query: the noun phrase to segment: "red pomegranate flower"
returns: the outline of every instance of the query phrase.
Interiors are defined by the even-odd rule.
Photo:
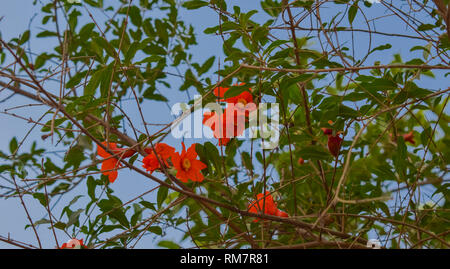
[[[257,195],[257,200],[249,205],[248,210],[251,213],[256,213],[254,214],[262,213],[264,206],[264,214],[277,216],[282,217],[288,217],[287,213],[282,211],[277,208],[277,204],[274,201],[272,195],[270,195],[270,192],[266,191],[265,196],[261,193]],[[255,222],[259,221],[259,219],[256,219],[252,221]]]
[[[186,152],[184,141],[182,143],[183,149],[181,153],[174,153],[172,157],[172,162],[174,167],[177,171],[176,177],[182,181],[182,182],[187,183],[190,178],[191,181],[202,182],[205,176],[200,171],[208,167],[204,163],[197,159],[197,154],[195,150],[195,145],[197,144],[192,144]]]
[[[340,137],[340,133],[339,133],[334,136],[332,135],[328,135],[328,148],[331,154],[336,157],[340,154],[339,153],[343,139]]]
[[[341,131],[337,132],[336,135],[333,135],[333,130],[329,128],[321,128],[324,134],[328,136],[328,143],[327,143],[329,151],[333,156],[337,157],[339,154],[339,153],[343,139],[340,137]]]
[[[84,239],[76,239],[74,238],[70,240],[66,243],[63,243],[60,249],[81,249],[86,248],[88,247],[84,245],[83,240]]]
[[[232,106],[233,107],[226,108],[224,112],[220,117],[217,113],[213,112],[208,112],[204,113],[203,124],[209,127],[213,130],[213,136],[219,140],[219,145],[227,145],[230,140],[230,138],[240,136],[244,132],[245,128],[245,123],[247,120],[246,116],[242,112],[242,110],[236,109]]]
[[[175,153],[175,149],[172,147],[164,143],[158,143],[154,145],[155,150],[154,152],[152,148],[148,148],[144,149],[144,151],[149,154],[143,158],[143,166],[148,172],[152,173],[156,170],[161,168],[160,162],[158,161],[158,157],[162,163],[163,161],[165,165],[168,166],[168,159]]]
[[[406,143],[407,142],[408,142],[414,145],[415,145],[414,134],[413,130],[412,132],[411,130],[409,133],[401,135]],[[389,135],[391,138],[392,140],[393,135],[391,132]],[[400,136],[399,134],[398,136]]]
[[[97,145],[97,154],[101,157],[105,159],[102,163],[101,170],[104,175],[108,177],[110,182],[113,183],[116,179],[118,175],[117,168],[121,167],[119,159],[115,157],[111,157],[112,155],[110,154],[99,145]],[[136,153],[136,151],[131,149],[123,149],[117,147],[116,143],[108,143],[107,144],[105,140],[102,144],[115,154],[116,154],[118,158],[126,158],[130,157]]]
[[[251,93],[251,90],[247,91],[243,91],[243,92],[236,96],[225,99],[223,98],[225,94],[229,89],[230,88],[222,87],[218,87],[214,89],[214,93],[216,96],[221,98],[220,101],[223,101],[228,103],[239,104],[245,106],[250,103],[253,103],[253,97]],[[239,86],[245,85],[245,83],[240,83]]]
[[[402,135],[404,139],[405,142],[409,142],[414,145],[415,145],[414,134],[412,130],[411,132]]]

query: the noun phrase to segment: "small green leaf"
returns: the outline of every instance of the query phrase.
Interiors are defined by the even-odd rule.
[[[76,223],[79,219],[80,214],[85,210],[83,209],[79,209],[77,210],[71,214],[68,221],[66,225],[66,227],[69,227]]]
[[[196,9],[203,7],[208,5],[208,2],[198,0],[194,0],[192,1],[184,2],[182,6],[189,10]]]
[[[310,146],[306,146],[300,149],[299,151],[299,155],[302,156],[303,159],[313,159],[322,160],[327,159],[331,156],[330,155],[326,150],[319,146],[315,145],[316,146],[311,145]]]
[[[16,151],[18,147],[18,143],[16,137],[13,137],[11,141],[10,142],[9,147],[11,154],[15,154]]]
[[[177,244],[171,241],[169,241],[163,240],[158,243],[158,246],[165,248],[172,249],[180,249],[181,247]]]
[[[435,25],[429,24],[421,24],[417,29],[420,31],[425,31],[430,30],[436,27]]]
[[[167,197],[168,193],[168,188],[164,186],[160,186],[157,195],[157,202],[158,208],[161,208],[161,206],[164,201]]]
[[[26,30],[22,35],[18,43],[20,45],[21,45],[28,41],[30,37],[30,31],[28,30]]]
[[[386,50],[392,48],[392,45],[388,43],[387,44],[381,45],[371,50],[370,53],[373,53],[375,51],[379,51]]]
[[[87,85],[84,89],[84,95],[88,95],[92,96],[94,95],[96,90],[100,84],[102,79],[103,69],[99,69],[93,73],[88,84]]]
[[[66,228],[66,224],[62,222],[56,222],[54,225],[54,227],[58,229],[63,230]]]
[[[356,16],[358,9],[358,1],[357,1],[349,8],[348,15],[348,19],[350,24],[352,24]]]
[[[87,184],[88,194],[91,199],[92,200],[96,200],[95,195],[95,190],[97,183],[96,185],[95,179],[91,176],[89,176],[86,183]]]
[[[228,90],[226,91],[224,95],[224,99],[225,99],[237,96],[243,92],[249,90],[249,86],[247,85],[242,85],[238,86],[233,86]]]
[[[35,199],[39,200],[39,201],[44,207],[47,206],[47,201],[46,196],[42,193],[34,193],[33,196]]]
[[[158,235],[162,235],[162,231],[161,227],[157,226],[152,226],[148,228],[149,231],[153,233]]]

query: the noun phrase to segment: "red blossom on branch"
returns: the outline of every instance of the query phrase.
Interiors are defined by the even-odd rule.
[[[83,239],[76,239],[74,238],[70,240],[66,243],[63,243],[59,249],[80,249],[87,248],[87,246],[83,244]]]
[[[409,142],[414,145],[415,145],[414,135],[413,131],[410,131],[409,133],[401,135],[403,136],[405,142]]]
[[[148,155],[144,157],[143,162],[143,168],[144,168],[151,173],[152,173],[156,170],[161,168],[161,164],[160,161],[164,163],[167,166],[169,166],[168,159],[175,154],[175,149],[172,147],[164,143],[158,143],[154,145],[154,150],[151,148],[147,148],[143,150],[148,154]],[[159,157],[159,162],[158,160]]]
[[[277,203],[275,203],[271,194],[267,191],[265,195],[261,193],[257,195],[257,200],[250,204],[248,208],[248,212],[252,213],[259,214],[263,213],[263,207],[264,209],[264,214],[277,216],[282,217],[288,217],[288,214],[286,212],[282,211],[277,208]],[[255,222],[259,221],[259,219],[256,219],[252,221]]]
[[[120,162],[118,158],[123,158],[127,158],[133,156],[136,152],[135,150],[118,148],[116,143],[108,143],[105,141],[101,143],[118,157],[114,157],[99,145],[97,145],[97,155],[105,159],[102,163],[101,170],[103,174],[108,177],[110,183],[113,183],[116,179],[118,175],[117,169],[121,166]]]
[[[208,112],[204,113],[203,125],[210,127],[213,131],[213,134],[215,138],[219,140],[219,145],[223,145],[226,146],[232,137],[236,137],[242,135],[245,129],[245,123],[247,120],[247,118],[241,109],[237,109],[233,106],[232,106],[225,109],[224,113],[219,116],[216,112]]]
[[[195,145],[197,144],[192,144],[186,152],[184,141],[182,143],[183,149],[181,153],[174,153],[172,157],[173,166],[177,171],[176,177],[186,184],[189,180],[197,182],[202,182],[204,178],[203,173],[202,175],[201,170],[207,168],[207,165],[200,161],[196,159],[197,157],[197,153],[195,150]]]
[[[340,150],[343,140],[340,136],[342,133],[343,132],[339,131],[335,134],[334,135],[333,129],[327,128],[321,128],[321,129],[323,132],[323,134],[328,136],[327,146],[328,146],[329,151],[333,156],[337,157],[339,154]],[[331,124],[334,122],[330,121],[328,122]]]

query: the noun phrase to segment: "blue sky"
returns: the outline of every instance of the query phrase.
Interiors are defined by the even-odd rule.
[[[218,15],[207,7],[194,11],[182,10],[180,15],[187,22],[193,24],[196,30],[198,45],[190,51],[199,62],[203,62],[213,54],[223,59],[221,38],[216,36],[202,34],[205,28],[216,25],[218,21]],[[0,31],[3,39],[7,40],[18,35],[28,29],[31,17],[40,12],[32,5],[33,0],[11,1],[2,0]],[[2,200],[0,202],[0,235],[5,236],[9,233],[12,238],[36,244],[32,229],[24,230],[24,225],[28,222],[18,199]],[[391,38],[374,35],[372,48],[389,42],[394,47],[390,50],[376,53],[369,57],[365,64],[370,65],[377,60],[386,64],[392,61],[393,53],[401,53],[405,61],[415,57],[420,57],[421,52],[410,53],[409,49],[413,46],[413,41],[406,39]],[[117,196],[124,202],[138,195],[144,191],[154,188],[155,184],[144,177],[122,170],[119,174],[119,178],[112,186]],[[4,126],[0,131],[0,151],[8,152],[9,140],[16,135],[19,142],[32,125],[22,120],[0,113],[0,126]],[[171,119],[169,109],[165,103],[148,102],[143,104],[143,111],[151,123],[168,123]],[[400,32],[406,34],[415,34],[393,17],[387,17],[377,23],[377,30],[385,32]],[[50,138],[43,142],[40,138],[40,127],[36,127],[25,142],[23,146],[25,150],[29,148],[32,141],[37,140],[38,146],[57,151],[62,149],[52,144]],[[176,90],[177,85],[181,84],[181,78],[173,77],[173,83],[174,89],[165,90],[171,105],[178,102],[184,102],[188,100],[187,95]],[[449,80],[442,77],[437,80],[424,78],[421,85],[434,90],[448,86]],[[43,209],[35,200],[25,199],[34,220],[42,218],[46,213]],[[50,248],[54,247],[54,241],[50,231],[42,225],[38,230],[45,247]],[[260,9],[258,0],[243,1],[229,0],[228,5],[239,4],[242,10]],[[31,47],[32,51],[43,51],[49,49],[48,39],[31,39]],[[0,110],[14,106],[31,102],[19,96],[13,96],[8,102],[0,103]],[[362,34],[355,37],[355,43],[361,45],[355,53],[363,53],[367,51],[368,35]],[[43,108],[19,109],[21,116],[37,118],[44,112]],[[136,120],[138,128],[143,130],[137,109],[130,103],[124,103],[132,118]],[[384,9],[375,4],[366,15],[373,18],[385,15]],[[32,22],[30,28],[33,35],[43,30],[40,24],[41,19],[38,15]],[[140,242],[137,247],[154,247],[156,242],[162,239],[149,237]],[[75,193],[70,193],[66,199],[60,201],[59,205],[64,205],[79,193],[86,192],[82,183],[82,187]],[[176,231],[172,231],[164,238],[177,240],[181,234]],[[333,10],[323,10],[323,21],[335,15]],[[255,21],[268,19],[265,13],[261,12],[254,17]],[[179,141],[174,139],[169,136],[167,142],[174,145],[179,145]],[[150,202],[155,200],[156,192],[145,196]],[[60,243],[68,240],[67,235],[60,233],[59,238]],[[3,90],[0,94],[0,101],[11,93]],[[185,143],[201,142],[206,140],[199,140],[187,139]],[[340,38],[350,40],[351,34],[343,34]],[[73,208],[83,207],[83,202],[78,202]],[[361,22],[363,16],[356,16],[356,22]],[[0,248],[12,246],[0,242]],[[58,159],[57,155],[48,155],[53,159]],[[210,77],[215,81],[215,76],[211,72]],[[418,41],[416,45],[427,45]],[[193,96],[195,92],[191,90],[189,95]],[[86,15],[82,20],[89,21]],[[101,20],[103,14],[97,14]],[[59,216],[57,205],[55,212]],[[279,35],[287,35],[284,31]],[[57,154],[64,155],[63,151]],[[182,146],[177,146],[178,151]],[[306,34],[302,32],[299,36]]]

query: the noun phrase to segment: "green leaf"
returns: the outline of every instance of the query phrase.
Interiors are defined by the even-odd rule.
[[[288,43],[288,41],[284,40],[276,40],[273,42],[271,42],[269,46],[265,49],[263,54],[266,55],[270,54],[274,49],[284,44]]]
[[[243,151],[241,155],[242,159],[242,162],[245,168],[246,167],[249,171],[253,171],[253,166],[250,155],[249,153],[244,151],[244,153]]]
[[[94,43],[96,43],[101,49],[106,51],[108,55],[109,55],[114,58],[116,54],[116,52],[113,47],[105,38],[101,37],[94,37],[93,39]]]
[[[96,200],[95,195],[96,184],[95,179],[91,176],[89,176],[86,183],[87,184],[88,194],[91,199],[92,200]]]
[[[161,207],[165,199],[167,198],[168,194],[168,188],[164,186],[160,186],[157,193],[157,204],[158,208],[162,208]]]
[[[348,15],[348,20],[350,24],[352,24],[354,20],[358,10],[358,1],[357,1],[349,8]]]
[[[392,45],[388,43],[388,44],[381,45],[371,50],[370,53],[373,53],[375,51],[379,51],[386,50],[392,48]]]
[[[151,87],[150,87],[143,93],[143,97],[146,99],[158,101],[166,102],[169,100],[166,97],[160,94],[156,93],[154,93],[155,89]]]
[[[198,71],[199,75],[206,73],[212,66],[213,65],[215,60],[215,56],[213,56],[211,57],[205,61],[205,63],[200,67]]]
[[[171,241],[163,240],[158,243],[158,246],[165,248],[172,249],[180,249],[181,247],[177,244]]]
[[[61,230],[65,230],[66,226],[66,224],[62,222],[56,222],[54,225],[54,227]]]
[[[143,201],[139,202],[141,205],[151,210],[154,210],[155,212],[156,209],[153,203],[151,203],[147,201]]]
[[[42,205],[45,207],[47,206],[47,201],[46,196],[42,193],[34,193],[33,196],[35,199],[39,200],[39,201],[41,204]]]
[[[71,214],[68,221],[66,225],[67,228],[71,226],[76,223],[79,219],[80,214],[85,210],[83,209],[79,209],[77,210]]]
[[[230,87],[230,89],[226,91],[224,95],[224,99],[225,99],[237,96],[243,92],[249,90],[249,86],[247,85],[240,85],[238,86],[234,86]]]
[[[309,159],[324,160],[329,158],[330,156],[329,152],[317,145],[309,145],[311,146],[306,146],[300,149],[298,153],[302,158],[306,160]]]
[[[102,81],[103,69],[99,69],[93,73],[88,84],[87,85],[84,89],[84,95],[94,96],[96,90]]]
[[[109,211],[108,216],[118,221],[121,225],[128,228],[130,225],[122,207],[122,203],[119,198],[116,197],[109,194],[108,193],[109,200],[107,199],[102,199],[98,204],[99,208],[105,213]]]
[[[219,152],[216,146],[210,142],[206,142],[203,146],[204,146],[205,154],[207,157],[214,165],[220,172],[222,170],[218,167],[221,167],[221,161]]]
[[[18,142],[16,138],[17,137],[13,137],[11,141],[10,142],[9,147],[11,154],[15,154],[16,151],[18,147]]]
[[[83,147],[82,147],[78,145],[71,148],[66,155],[65,162],[66,160],[66,167],[68,167],[72,166],[76,169],[78,169],[82,161],[86,159],[84,155]]]
[[[157,226],[152,226],[148,228],[149,231],[153,233],[158,235],[162,235],[162,231],[161,227]]]
[[[57,36],[57,33],[55,32],[47,31],[43,31],[36,35],[36,37],[40,38],[41,37],[48,37]]]
[[[371,173],[373,173],[383,180],[396,180],[396,176],[395,175],[393,171],[392,173],[392,168],[389,164],[385,163],[382,164],[375,167],[373,167],[369,165],[369,170],[370,168]]]
[[[87,72],[88,71],[82,71],[84,72],[79,72],[74,75],[66,84],[66,89],[72,88],[80,84],[81,80],[86,76]]]
[[[84,41],[87,41],[91,36],[92,32],[95,27],[95,24],[93,23],[88,23],[82,27],[79,33],[80,39]]]
[[[360,116],[359,112],[355,110],[354,109],[344,105],[340,104],[339,107],[338,111],[338,115],[345,118],[355,118],[359,116]]]
[[[396,170],[399,175],[401,180],[406,180],[406,176],[407,158],[407,148],[404,140],[402,136],[398,136],[397,141],[397,151],[395,151],[395,153],[393,157],[393,163]]]
[[[184,2],[182,6],[189,10],[196,9],[206,6],[210,3],[207,2],[198,0],[194,0],[192,1]]]
[[[20,45],[21,45],[28,41],[30,37],[30,31],[28,30],[26,30],[22,35],[18,43]]]
[[[114,64],[112,61],[103,71],[101,75],[100,89],[101,97],[107,97],[110,90],[113,73]]]
[[[212,34],[217,32],[220,28],[220,26],[213,26],[215,27],[210,27],[205,29],[204,32],[206,34]]]
[[[137,26],[140,27],[142,24],[142,17],[140,13],[140,9],[136,6],[135,7],[134,5],[129,8],[129,17],[132,23]]]
[[[420,31],[425,31],[430,30],[436,27],[435,25],[429,24],[421,24],[417,29]]]

